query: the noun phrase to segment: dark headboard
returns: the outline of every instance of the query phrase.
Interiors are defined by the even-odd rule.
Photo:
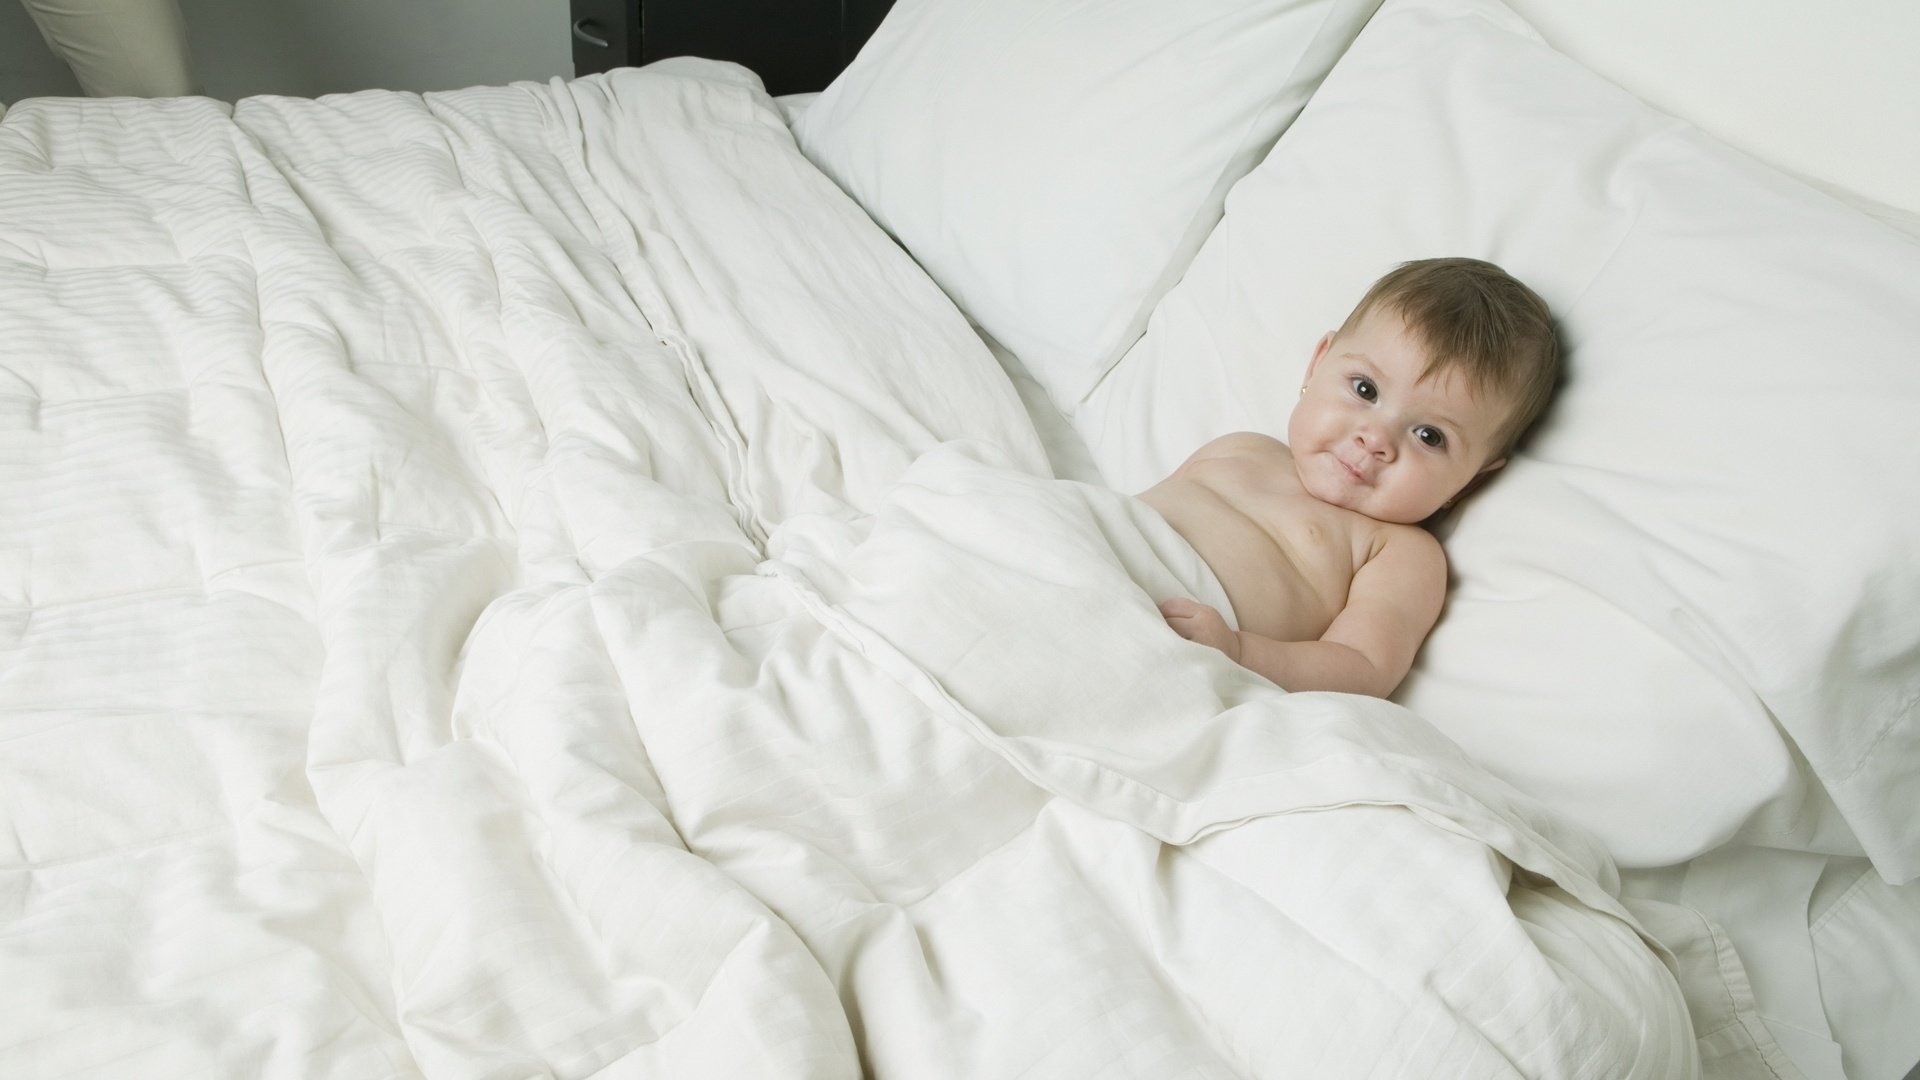
[[[638,65],[673,56],[692,55],[739,62],[757,72],[773,95],[821,90],[849,63],[886,14],[893,0],[571,0],[575,74],[582,75],[624,65]]]

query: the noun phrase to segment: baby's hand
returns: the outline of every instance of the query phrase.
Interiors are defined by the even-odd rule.
[[[1235,662],[1239,662],[1240,646],[1239,636],[1229,627],[1219,612],[1211,606],[1183,597],[1176,597],[1159,605],[1159,609],[1168,625],[1183,638],[1219,649]]]

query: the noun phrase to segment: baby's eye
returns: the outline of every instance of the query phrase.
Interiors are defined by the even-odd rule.
[[[1354,377],[1351,382],[1352,387],[1355,393],[1364,400],[1371,402],[1377,399],[1378,393],[1377,389],[1371,381],[1363,377]]]
[[[1415,429],[1416,438],[1424,445],[1430,448],[1437,449],[1443,448],[1448,444],[1443,432],[1433,426],[1421,426]]]

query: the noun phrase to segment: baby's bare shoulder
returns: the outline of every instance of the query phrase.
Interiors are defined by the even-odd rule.
[[[1290,454],[1286,444],[1272,436],[1256,432],[1244,431],[1220,436],[1206,443],[1189,458],[1188,463],[1214,459],[1237,457],[1264,457]]]
[[[1448,572],[1444,550],[1438,539],[1426,529],[1416,525],[1381,522],[1373,522],[1364,557],[1360,561],[1361,565],[1379,563],[1384,568],[1391,568],[1397,576],[1414,577],[1437,577],[1443,584]]]

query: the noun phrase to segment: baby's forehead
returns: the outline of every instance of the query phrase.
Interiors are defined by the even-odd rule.
[[[1417,378],[1418,383],[1446,393],[1466,396],[1483,401],[1490,401],[1510,395],[1488,375],[1476,371],[1464,361],[1442,357],[1426,357]]]
[[[1496,384],[1492,379],[1476,373],[1463,363],[1430,360],[1417,378],[1417,384],[1438,400],[1470,415],[1457,415],[1456,419],[1466,423],[1477,420],[1496,427],[1518,412],[1520,405],[1517,394],[1510,388]]]

